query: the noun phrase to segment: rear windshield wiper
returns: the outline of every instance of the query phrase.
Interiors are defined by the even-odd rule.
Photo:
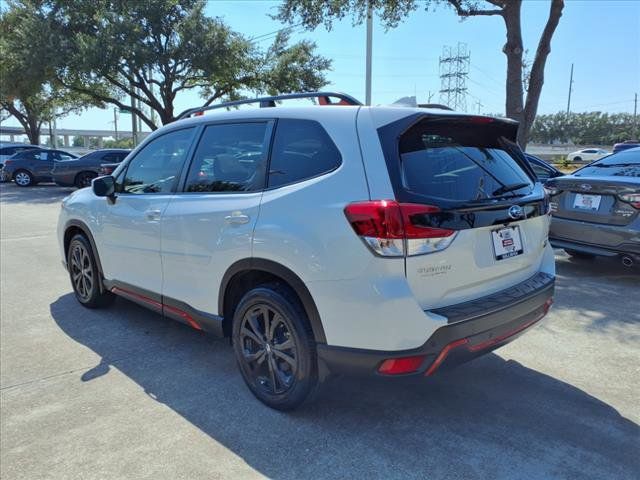
[[[505,193],[511,192],[522,188],[530,186],[530,184],[528,183],[516,183],[514,184],[508,184],[501,187],[500,187],[493,192],[492,191],[492,196],[496,196],[501,195]]]

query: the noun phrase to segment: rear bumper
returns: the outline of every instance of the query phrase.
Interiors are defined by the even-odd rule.
[[[551,304],[554,290],[555,277],[539,271],[534,277],[511,288],[483,298],[461,304],[432,311],[448,319],[448,324],[438,328],[428,340],[419,348],[399,351],[386,351],[355,349],[325,345],[317,345],[318,358],[331,372],[353,374],[380,374],[378,370],[385,361],[410,357],[423,357],[415,369],[402,375],[433,374],[439,369],[463,363],[493,350],[515,339],[540,320],[547,312]]]
[[[551,245],[555,248],[566,248],[596,255],[609,256],[621,254],[629,254],[640,255],[640,220],[637,218],[627,225],[621,226],[598,224],[553,217],[550,228],[549,238]]]

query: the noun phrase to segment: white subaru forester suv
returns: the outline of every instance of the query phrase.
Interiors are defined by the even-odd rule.
[[[180,119],[152,133],[111,175],[95,179],[91,188],[80,189],[63,200],[58,227],[60,250],[78,301],[87,308],[105,306],[116,294],[198,329],[231,338],[240,371],[253,394],[270,407],[284,410],[298,407],[330,372],[385,375],[427,375],[490,351],[510,341],[540,320],[551,306],[555,274],[554,256],[548,240],[549,208],[543,189],[515,143],[518,124],[510,120],[460,114],[442,109],[366,107],[347,95],[321,92],[250,100],[265,108],[292,98],[315,98],[320,105],[231,110],[227,108],[245,101],[187,111]]]

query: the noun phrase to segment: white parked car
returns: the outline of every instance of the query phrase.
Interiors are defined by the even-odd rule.
[[[589,148],[577,151],[571,153],[567,155],[567,160],[571,161],[580,162],[589,162],[597,160],[612,153],[608,151],[603,149]]]
[[[306,93],[252,100],[267,108],[225,110],[244,101],[187,111],[180,119],[152,133],[111,175],[95,178],[91,188],[79,189],[63,200],[58,226],[60,251],[78,301],[87,308],[107,305],[115,293],[199,330],[230,337],[241,373],[253,394],[268,406],[284,410],[298,407],[331,371],[389,376],[429,374],[489,352],[522,334],[546,314],[552,302],[555,274],[554,254],[548,241],[549,205],[544,191],[515,142],[518,125],[511,120],[476,116],[435,109],[363,106],[346,94]],[[320,106],[274,107],[277,100],[318,96]]]

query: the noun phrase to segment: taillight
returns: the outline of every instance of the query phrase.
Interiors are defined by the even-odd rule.
[[[13,161],[8,159],[6,160],[5,160],[4,164],[5,166],[10,164],[14,162]]]
[[[408,256],[424,254],[442,250],[448,247],[455,237],[456,231],[421,224],[420,220],[426,215],[439,212],[439,208],[434,206],[405,203],[399,203],[394,200],[376,200],[349,204],[345,208],[345,214],[353,229],[376,254],[383,256]]]
[[[640,193],[636,193],[632,194],[624,194],[619,196],[619,198],[623,201],[631,204],[634,208],[639,209],[640,209]]]

